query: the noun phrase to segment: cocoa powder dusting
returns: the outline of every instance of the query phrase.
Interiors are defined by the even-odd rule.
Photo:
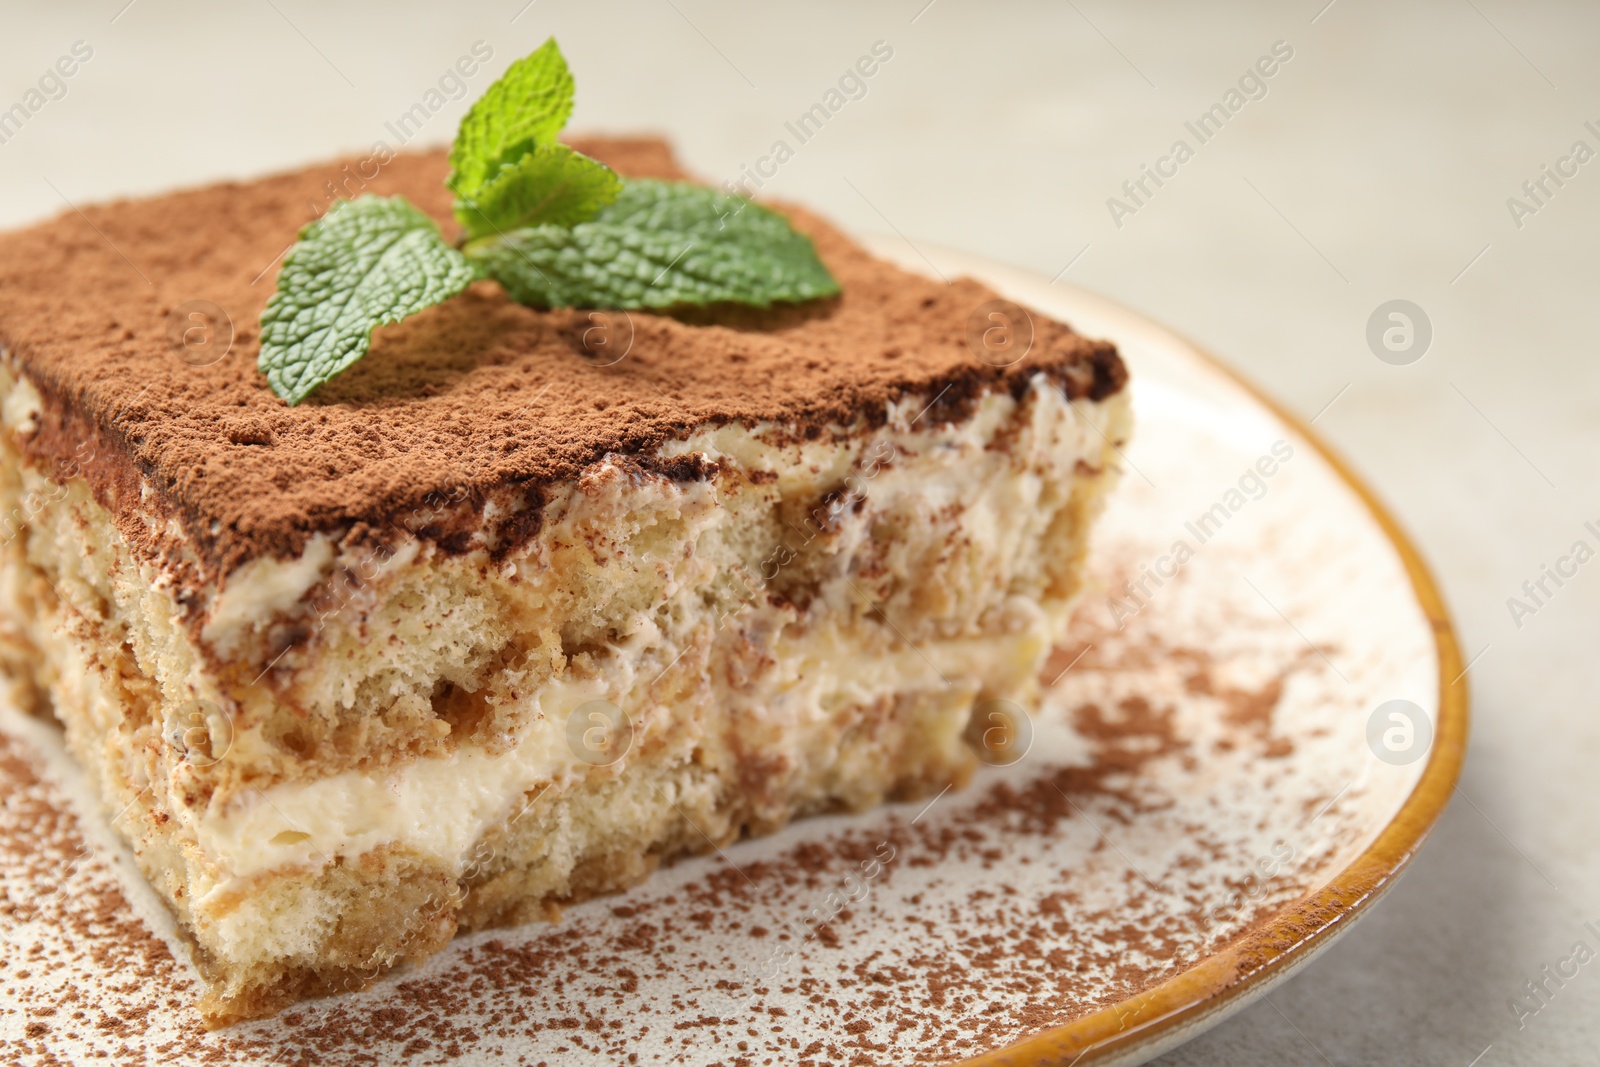
[[[78,1061],[66,1049],[87,1044],[118,1062],[136,1061],[135,1050],[146,1050],[145,1019],[158,1012],[186,1020],[161,1047],[189,1063],[227,1063],[231,1059],[211,1041],[190,1008],[198,993],[198,982],[133,912],[112,867],[115,859],[92,848],[60,794],[35,771],[38,759],[27,744],[0,732],[0,858],[0,931],[8,947],[0,963],[0,1061],[59,1065]],[[71,980],[86,971],[100,976],[91,986]]]
[[[373,1064],[453,1062],[743,1064],[938,1064],[999,1047],[1111,1004],[1126,1003],[1217,947],[1247,935],[1298,891],[1293,880],[1242,902],[1227,924],[1212,919],[1217,897],[1199,879],[1208,864],[1221,867],[1223,893],[1247,884],[1234,876],[1250,859],[1222,828],[1174,812],[1174,798],[1151,785],[1185,764],[1193,746],[1176,710],[1199,686],[1181,684],[1167,694],[1114,692],[1147,677],[1151,661],[1182,662],[1191,679],[1219,671],[1210,656],[1189,647],[1179,655],[1136,627],[1120,641],[1095,631],[1081,616],[1074,622],[1071,679],[1038,719],[1039,728],[1077,739],[1010,767],[990,769],[969,789],[808,833],[800,840],[750,844],[668,868],[631,893],[570,909],[560,924],[470,936],[423,967],[391,976],[365,995],[308,1002],[276,1019],[206,1035],[195,1026],[176,1041],[142,1034],[140,1013],[182,1019],[194,992],[182,969],[135,919],[105,920],[127,908],[110,889],[89,905],[101,923],[84,925],[71,950],[108,960],[112,978],[132,959],[140,980],[125,983],[115,1021],[94,1015],[61,1043],[52,1028],[66,1003],[31,992],[20,1004],[29,1056],[77,1042],[142,1057],[164,1048],[173,1063]],[[1141,858],[1125,836],[1145,820],[1172,818],[1189,850],[1162,869]],[[57,854],[70,850],[72,816],[40,799],[31,824],[10,835],[8,848],[21,853],[35,837],[60,837]],[[26,765],[14,758],[0,761],[0,796],[39,789]],[[1216,716],[1231,731],[1255,737],[1258,724]],[[1290,670],[1316,668],[1297,658]]]
[[[378,528],[436,492],[478,503],[497,492],[537,516],[541,488],[612,452],[648,459],[657,445],[713,423],[771,421],[805,438],[829,427],[882,420],[886,403],[906,397],[939,397],[930,419],[957,418],[984,391],[1021,389],[1036,372],[1050,376],[1072,396],[1098,399],[1121,388],[1127,375],[1114,349],[1035,313],[1033,343],[1024,359],[1007,367],[990,366],[967,347],[968,320],[995,293],[973,281],[931,282],[874,259],[821,219],[800,208],[782,208],[816,244],[843,295],[798,306],[693,309],[676,316],[633,311],[628,354],[610,366],[588,357],[583,336],[596,324],[584,310],[538,311],[512,303],[492,281],[376,334],[368,356],[295,408],[276,397],[256,369],[259,315],[275,285],[277,261],[298,230],[328,207],[332,192],[406,196],[439,220],[447,237],[455,236],[443,151],[437,151],[376,162],[342,161],[264,179],[82,209],[0,239],[0,341],[46,398],[47,422],[63,431],[35,445],[60,457],[97,432],[108,442],[86,471],[134,536],[145,526],[128,516],[140,495],[112,491],[134,471],[147,478],[206,566],[222,573],[257,555],[296,555],[310,533],[365,523]],[[186,362],[169,336],[170,317],[193,300],[211,301],[228,313],[235,336],[227,355],[203,367]],[[653,139],[587,139],[574,144],[633,176],[684,178],[664,143]]]

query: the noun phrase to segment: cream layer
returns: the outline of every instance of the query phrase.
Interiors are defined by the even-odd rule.
[[[588,677],[554,677],[531,694],[527,726],[508,748],[462,743],[446,756],[420,759],[383,773],[348,771],[312,781],[286,781],[193,806],[180,804],[179,816],[216,874],[211,893],[226,893],[240,880],[278,868],[304,869],[386,846],[402,846],[461,869],[484,834],[516,815],[532,791],[561,787],[590,774],[623,774],[651,736],[672,734],[675,716],[705,716],[704,711],[652,702],[650,684],[697,643],[711,639],[730,622],[710,603],[699,613],[676,618],[669,634],[650,614],[641,611]],[[1059,391],[1039,377],[1021,402],[1001,393],[988,396],[961,423],[929,424],[912,403],[894,411],[865,452],[826,440],[782,447],[768,443],[769,428],[722,427],[673,444],[667,454],[701,453],[709,460],[784,479],[846,486],[834,550],[849,555],[884,516],[960,509],[959,545],[962,558],[1014,560],[1040,541],[1040,501],[1089,469],[1098,472],[1111,441],[1126,436],[1126,399],[1070,405]],[[954,687],[974,695],[1025,690],[1052,644],[1068,606],[981,588],[1003,576],[976,573],[963,581],[998,604],[982,619],[981,633],[868,649],[850,623],[864,599],[850,578],[823,584],[821,600],[804,611],[760,603],[736,620],[766,631],[771,647],[760,677],[711,681],[716,722],[698,724],[709,733],[740,722],[768,741],[761,754],[779,761],[808,759],[797,747],[838,707],[911,692]],[[325,543],[314,540],[300,560],[254,562],[243,581],[231,581],[214,602],[206,636],[226,641],[238,629],[268,625],[291,589],[314,586],[332,559]],[[581,758],[568,737],[568,719],[581,705],[600,699],[623,710],[633,729],[630,754],[600,768]],[[1020,402],[1029,411],[1024,462],[992,463],[1000,429],[1010,423]],[[712,483],[698,490],[713,495],[697,509],[696,540],[730,519]],[[686,581],[715,578],[689,570]],[[647,483],[631,492],[663,491]]]

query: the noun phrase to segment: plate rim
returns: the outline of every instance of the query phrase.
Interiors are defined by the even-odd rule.
[[[1299,434],[1357,497],[1399,556],[1417,603],[1431,629],[1438,666],[1438,705],[1432,746],[1415,786],[1372,843],[1320,887],[1288,904],[1271,919],[1183,971],[1135,996],[1000,1048],[953,1063],[951,1067],[1047,1067],[1056,1063],[1078,1067],[1141,1062],[1182,1043],[1247,1005],[1328,947],[1394,885],[1426,840],[1446,808],[1461,774],[1468,739],[1470,692],[1456,629],[1440,588],[1422,554],[1393,513],[1353,466],[1308,423],[1204,346],[1139,311],[1087,289],[1068,284],[1061,289],[1162,332]],[[974,275],[1004,292],[1006,277],[1055,287],[1040,274],[946,247],[919,242],[915,251],[981,267]],[[872,251],[900,262],[904,256],[882,239],[872,242]],[[1149,1021],[1128,1025],[1138,1015]]]

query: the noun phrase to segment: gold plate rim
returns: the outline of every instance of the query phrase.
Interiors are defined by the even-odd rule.
[[[1090,291],[1071,287],[1072,292],[1113,312],[1160,330],[1303,437],[1362,503],[1400,557],[1417,602],[1432,629],[1439,670],[1438,710],[1433,744],[1416,786],[1370,846],[1318,889],[1302,897],[1237,940],[1140,995],[982,1055],[960,1061],[952,1067],[1090,1067],[1097,1064],[1144,1062],[1134,1056],[1142,1049],[1154,1055],[1188,1039],[1241,1008],[1325,948],[1388,891],[1415,856],[1447,806],[1462,770],[1469,731],[1469,691],[1455,628],[1436,580],[1409,535],[1364,479],[1310,425],[1203,346],[1139,312]],[[953,259],[991,268],[993,274],[1043,282],[1042,277],[953,250],[938,250]]]

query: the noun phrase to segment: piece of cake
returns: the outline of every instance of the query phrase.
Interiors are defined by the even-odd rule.
[[[0,491],[4,512],[0,647],[18,700],[57,718],[150,881],[172,909],[210,988],[200,1008],[211,1025],[270,1013],[299,998],[360,987],[390,967],[435,953],[458,931],[555,915],[560,904],[632,885],[663,860],[779,828],[795,816],[935,793],[971,773],[968,725],[975,702],[1026,702],[1079,583],[1086,538],[1130,426],[1124,368],[1112,346],[1002,303],[976,282],[927,280],[873,259],[816,216],[786,208],[843,288],[840,297],[767,310],[711,308],[671,315],[530,310],[489,281],[376,335],[368,357],[295,408],[275,397],[256,368],[257,322],[287,240],[335,196],[402,193],[453,231],[443,152],[343,164],[76,212],[0,239]],[[682,177],[660,141],[576,141],[628,176]]]

